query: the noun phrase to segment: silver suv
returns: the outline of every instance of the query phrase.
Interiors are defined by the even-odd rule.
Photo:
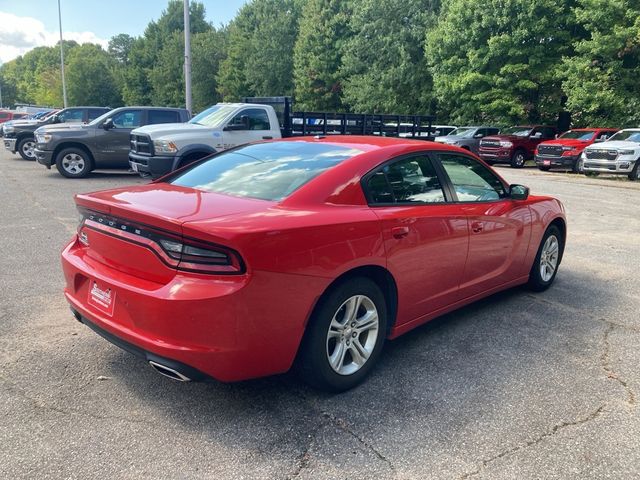
[[[480,141],[484,137],[498,134],[500,129],[496,127],[484,126],[468,126],[466,127],[459,127],[449,133],[445,136],[439,136],[435,138],[436,142],[452,145],[455,145],[468,150],[477,155]]]

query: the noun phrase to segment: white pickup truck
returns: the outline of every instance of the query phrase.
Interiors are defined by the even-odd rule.
[[[604,142],[596,143],[585,148],[580,158],[582,170],[585,174],[594,173],[599,173],[620,174],[627,175],[630,180],[636,181],[640,180],[640,128],[621,130]]]
[[[132,169],[142,175],[156,178],[213,153],[255,141],[282,138],[279,121],[273,107],[268,105],[245,103],[219,103],[205,110],[186,123],[172,123],[145,126],[131,131],[130,143],[129,162]]]

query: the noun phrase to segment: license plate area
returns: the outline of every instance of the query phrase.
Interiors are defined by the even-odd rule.
[[[116,292],[110,287],[94,280],[90,280],[88,298],[88,303],[98,310],[112,317],[114,310]]]
[[[543,160],[543,165],[550,165],[551,163],[551,161],[549,160]]]

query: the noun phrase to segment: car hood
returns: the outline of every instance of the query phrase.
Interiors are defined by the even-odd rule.
[[[590,150],[597,149],[640,149],[640,143],[633,142],[629,141],[609,141],[607,142],[603,142],[592,145],[590,147],[586,147]]]
[[[444,143],[451,143],[465,139],[466,138],[461,136],[455,135],[449,135],[445,136],[439,136],[435,138],[436,143],[437,142]]]
[[[493,136],[488,136],[483,138],[482,140],[492,140],[496,141],[505,140],[514,141],[523,140],[529,137],[525,137],[514,135],[491,135]]]
[[[212,128],[202,125],[187,123],[167,123],[163,124],[149,125],[138,128],[132,131],[132,134],[148,135],[154,138],[159,138],[165,135],[171,135],[181,133],[188,131],[209,130],[213,130]]]
[[[79,131],[85,129],[87,125],[80,123],[62,123],[60,124],[56,124],[44,125],[38,129],[38,133],[58,131],[78,130]]]
[[[579,147],[583,147],[590,144],[592,141],[583,141],[576,139],[557,139],[553,140],[549,140],[541,143],[540,145],[557,145],[564,146]]]

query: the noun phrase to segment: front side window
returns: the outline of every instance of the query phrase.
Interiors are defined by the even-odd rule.
[[[411,203],[440,203],[445,201],[444,193],[434,168],[429,158],[425,156],[417,156],[400,160],[386,165],[368,178],[367,187],[370,203],[377,204],[398,203],[402,204]]]
[[[495,201],[507,196],[506,190],[502,182],[488,169],[478,162],[466,156],[457,154],[439,153],[438,157],[451,182],[459,202],[476,202]]]
[[[123,128],[127,129],[140,127],[142,123],[142,110],[126,110],[113,115],[112,120],[113,124],[115,128]]]
[[[268,116],[266,110],[257,108],[253,109],[246,109],[237,114],[229,123],[230,126],[245,126],[247,130],[270,130],[270,125]]]
[[[171,184],[207,191],[243,197],[248,197],[273,201],[280,201],[320,174],[352,156],[360,154],[361,150],[333,144],[298,142],[267,143],[247,145],[233,150],[221,153],[186,170],[170,180]]]

